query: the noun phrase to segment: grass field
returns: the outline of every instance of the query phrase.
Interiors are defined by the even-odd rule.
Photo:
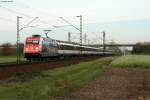
[[[0,56],[0,63],[11,62],[15,62],[17,59],[17,57],[15,56]],[[22,55],[21,57],[21,61],[25,61],[26,60]]]
[[[127,56],[123,56],[113,61],[110,65],[112,67],[127,68],[150,68],[150,55],[125,55]]]
[[[19,73],[14,77],[10,79],[4,81],[0,81],[0,100],[1,98],[12,99],[26,99],[30,100],[35,99],[48,99],[48,97],[53,96],[62,96],[67,94],[74,90],[78,89],[89,82],[93,80],[103,72],[107,69],[112,68],[150,68],[150,56],[142,55],[126,55],[128,56],[114,57],[109,57],[103,58],[93,61],[88,62],[84,62],[74,65],[68,66],[61,68],[57,68],[57,69],[40,72],[26,73]]]
[[[59,96],[64,95],[70,92],[71,91],[75,90],[82,86],[86,84],[90,81],[93,80],[104,71],[110,63],[114,58],[115,57],[106,57],[108,58],[103,58],[93,61],[80,63],[75,65],[65,67],[47,71],[42,72],[28,73],[19,73],[12,79],[7,80],[5,81],[1,81],[0,84],[0,98],[13,99],[46,99],[50,96]]]

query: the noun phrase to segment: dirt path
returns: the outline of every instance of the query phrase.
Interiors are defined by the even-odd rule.
[[[109,69],[109,70],[105,72],[102,76],[98,78],[94,81],[89,84],[78,91],[75,92],[69,95],[68,97],[62,98],[60,99],[67,100],[150,100],[150,70],[146,69]],[[144,98],[146,99],[143,99]]]

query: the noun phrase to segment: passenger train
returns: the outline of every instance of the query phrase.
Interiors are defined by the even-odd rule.
[[[24,50],[25,59],[26,58],[29,60],[37,59],[40,60],[46,58],[55,58],[70,57],[81,56],[98,55],[108,54],[112,54],[113,53],[109,50],[106,50],[104,53],[103,50],[99,48],[92,47],[81,45],[77,43],[72,43],[64,41],[56,40],[52,39],[48,37],[42,37],[39,35],[32,35],[31,37],[27,37],[25,41]]]

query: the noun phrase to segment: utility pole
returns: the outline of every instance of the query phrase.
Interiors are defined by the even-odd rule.
[[[76,16],[80,18],[80,43],[82,47],[82,15],[78,16]]]
[[[48,39],[48,33],[53,30],[44,30],[46,36]]]
[[[71,42],[71,32],[68,32],[68,42]]]
[[[90,40],[88,38],[88,46],[90,44]]]
[[[20,28],[19,26],[20,22],[20,18],[23,18],[18,16],[17,17],[17,64],[19,64],[20,60],[20,49],[19,51],[20,47],[20,38],[19,34],[20,30],[19,32]]]
[[[36,17],[28,23],[25,25],[23,26],[25,27],[20,28],[20,19],[23,17],[17,16],[17,64],[21,63],[20,62],[20,31],[24,29],[25,28],[29,27],[29,26],[32,22],[38,18],[39,17]]]
[[[59,18],[61,19],[68,24],[73,27],[77,30],[80,31],[80,43],[82,47],[82,15],[79,16],[75,16],[78,17],[80,17],[80,28],[77,27],[72,24],[62,17]]]
[[[87,36],[85,32],[84,37],[84,44],[86,44],[87,40]]]
[[[101,32],[103,33],[103,52],[105,52],[106,48],[105,44],[106,42],[106,33],[105,32]]]

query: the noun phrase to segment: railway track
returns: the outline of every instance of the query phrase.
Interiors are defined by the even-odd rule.
[[[4,67],[17,65],[28,64],[30,62],[26,61],[22,61],[18,64],[17,62],[12,62],[0,63],[0,67]]]
[[[6,63],[0,64],[0,80],[6,79],[11,77],[14,76],[19,73],[34,72],[40,72],[40,71],[52,69],[60,67],[67,66],[74,64],[76,64],[80,62],[93,60],[101,57],[85,57],[87,58],[83,57],[85,58],[81,57],[77,57],[79,58],[75,58],[60,60],[53,60],[42,62],[34,62],[30,63],[28,62],[22,62],[18,64],[16,62]]]
[[[41,64],[53,62],[58,62],[59,64],[60,61],[71,60],[76,60],[81,59],[85,60],[88,59],[97,58],[100,56],[88,56],[91,58],[83,57],[78,57],[72,58],[60,59],[62,60],[58,59],[52,59],[44,61],[35,61],[31,62],[27,61],[20,61],[19,63],[15,62],[12,62],[0,63],[0,68],[4,67],[8,67],[21,66],[28,65]],[[100,57],[110,56],[112,55],[104,55]]]
[[[58,60],[50,60],[46,61],[36,61],[32,62],[26,61],[20,61],[19,63],[15,62],[10,62],[4,63],[0,63],[0,68],[3,67],[7,67],[20,66],[28,65],[37,64],[44,63],[53,62],[60,61]]]

